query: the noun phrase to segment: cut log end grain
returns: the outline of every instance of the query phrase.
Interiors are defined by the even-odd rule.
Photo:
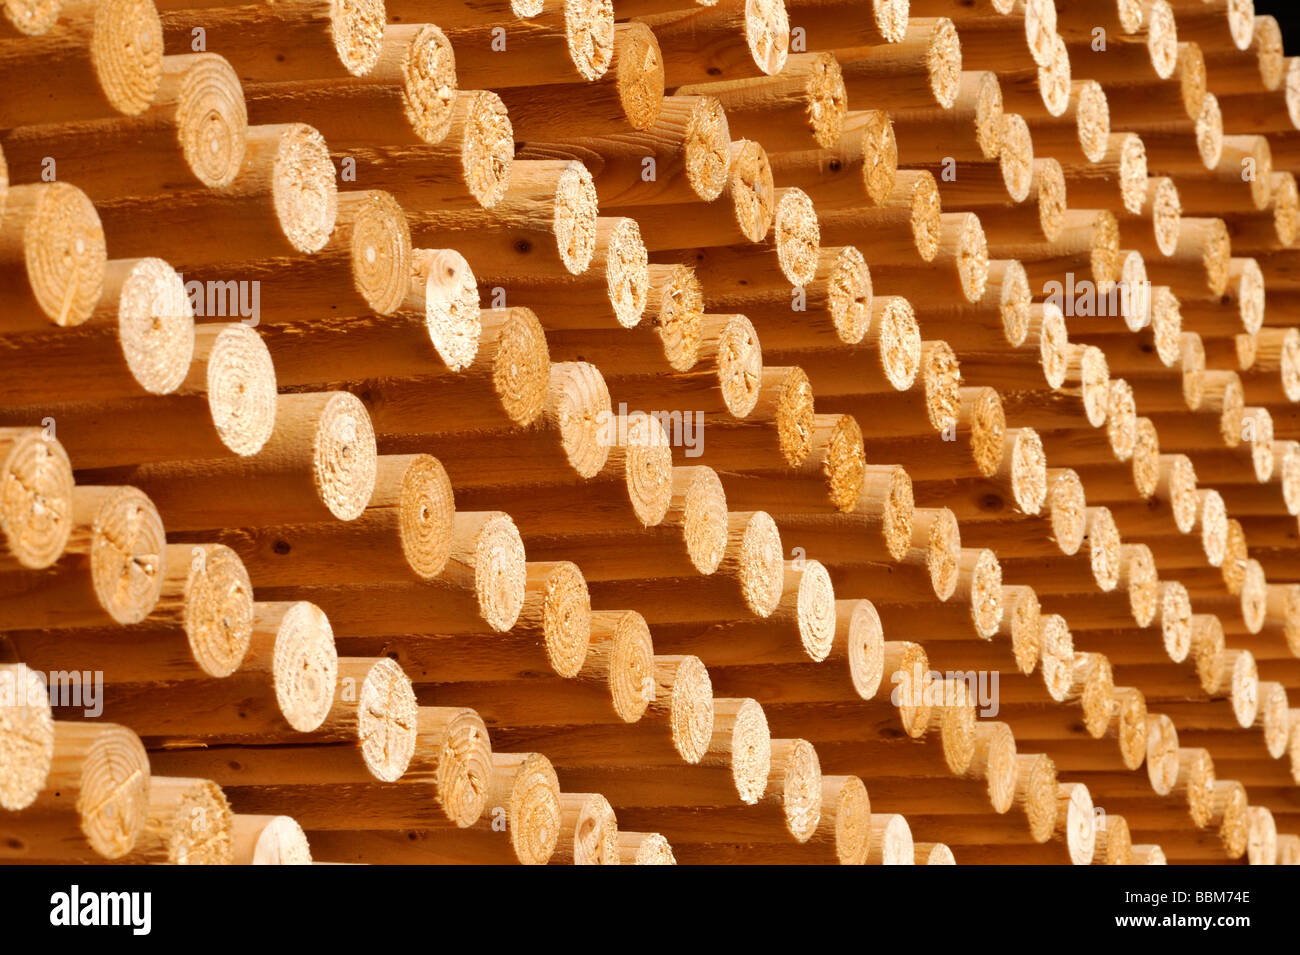
[[[469,194],[484,208],[494,208],[505,195],[510,183],[514,149],[514,136],[505,105],[497,94],[489,91],[475,91],[457,96],[452,111],[453,135],[456,130],[462,130],[460,164]]]
[[[872,699],[880,688],[884,675],[883,628],[877,611],[869,600],[836,600],[835,607],[836,617],[833,647],[834,652],[847,658],[850,678],[857,694],[862,700]]]
[[[401,474],[397,503],[399,515],[399,532],[402,551],[408,565],[420,578],[431,579],[441,573],[450,556],[455,510],[452,484],[442,464],[430,455],[416,455],[409,458],[398,458],[394,462]],[[383,477],[391,458],[380,457],[379,472]]]
[[[1270,199],[1273,211],[1274,232],[1282,245],[1289,247],[1294,245],[1300,236],[1300,190],[1297,186],[1295,176],[1290,173],[1274,173],[1272,179],[1272,193]]]
[[[822,776],[821,815],[833,823],[835,859],[842,865],[861,865],[867,861],[873,838],[872,817],[868,792],[862,780],[856,776]]]
[[[776,199],[772,170],[766,152],[760,144],[749,140],[732,142],[730,152],[730,172],[726,190],[728,194],[736,228],[743,239],[753,243],[761,242],[767,235],[772,225]]]
[[[788,57],[790,41],[790,25],[784,0],[744,0],[745,40],[754,63],[763,74],[775,75],[781,72]]]
[[[674,482],[670,436],[660,420],[641,413],[626,417],[627,442],[625,447],[616,449],[615,453],[620,459],[629,502],[642,525],[647,527],[659,525],[668,513],[673,498]],[[619,434],[625,429],[620,425]]]
[[[370,72],[378,61],[382,48],[386,16],[383,0],[349,0],[349,2],[331,4],[329,16],[330,22],[329,30],[339,61],[349,73],[355,76],[363,76]]]
[[[681,96],[681,106],[688,110],[684,129],[681,135],[683,161],[686,181],[692,193],[703,201],[710,202],[719,197],[728,185],[731,162],[730,132],[724,108],[716,97],[709,95]],[[666,101],[663,123],[675,125],[679,97],[675,96]]]
[[[658,711],[666,710],[669,731],[674,750],[688,764],[699,764],[708,750],[714,733],[715,705],[711,680],[707,669],[697,656],[655,656],[655,693],[651,706]]]
[[[827,309],[839,340],[846,344],[856,344],[862,340],[869,330],[872,306],[873,292],[870,270],[861,252],[854,245],[821,250],[822,265],[819,272],[826,270],[825,261],[830,260],[829,273],[826,282]]]
[[[879,296],[872,301],[872,332],[877,342],[883,374],[892,387],[899,391],[910,390],[920,369],[922,357],[922,345],[919,326],[913,307],[907,299],[899,296]]]
[[[597,220],[597,255],[603,258],[608,295],[616,320],[623,328],[635,327],[641,320],[646,308],[650,282],[647,251],[636,220],[624,217],[614,218],[601,218]]]
[[[521,537],[512,519],[502,512],[485,512],[478,514],[456,515],[457,536],[461,536],[463,528],[473,531],[470,535],[475,594],[480,616],[497,632],[505,632],[515,625],[525,604],[529,572]],[[552,575],[553,565],[535,565],[535,572],[540,571],[539,588],[544,600],[551,598],[551,607],[564,608],[572,597],[571,589],[580,583],[582,595],[587,590],[579,572],[575,581],[572,572],[562,569]],[[454,544],[452,560],[457,559]]]
[[[912,832],[904,816],[900,814],[872,813],[870,820],[872,834],[866,864],[885,865],[913,865],[916,857]]]
[[[638,722],[645,713],[655,693],[655,660],[651,634],[644,618],[635,611],[607,611],[591,615],[591,638],[587,656],[591,668],[605,673],[615,713],[626,723]]]
[[[79,325],[89,318],[101,296],[106,265],[105,239],[98,215],[88,196],[74,186],[58,182],[11,187],[0,226],[10,250],[6,258],[21,249],[22,262],[13,261],[13,266],[22,269],[30,301],[42,314],[10,315],[3,324],[38,325],[42,319],[61,327]]]
[[[702,286],[693,270],[683,265],[652,265],[649,269],[650,282],[647,298],[646,317],[662,341],[665,360],[674,371],[686,371],[695,365],[700,347],[704,309]]]
[[[687,553],[692,564],[701,574],[712,574],[719,566],[725,553],[728,534],[728,516],[725,493],[720,480],[712,468],[702,467],[674,468],[672,489],[671,520],[680,524]]]
[[[550,380],[544,415],[558,429],[561,447],[568,463],[581,478],[590,479],[604,468],[609,456],[609,442],[605,439],[606,423],[611,413],[610,397],[603,378],[596,367],[584,362],[563,362],[550,365]]]
[[[165,574],[165,538],[162,522],[155,507],[145,494],[132,487],[76,487],[72,494],[72,514],[79,533],[86,532],[91,582],[100,610],[116,623],[122,625],[137,623],[144,619],[157,603]]]
[[[234,814],[231,826],[232,862],[238,865],[310,865],[312,860],[308,840],[300,825],[290,816],[271,816]]]
[[[898,173],[898,147],[889,113],[881,110],[854,111],[846,119],[842,141],[850,141],[851,137],[857,137],[860,143],[863,184],[866,196],[871,202],[878,205],[884,203],[893,191]]]
[[[1214,816],[1219,825],[1218,835],[1228,857],[1234,859],[1239,858],[1246,853],[1248,840],[1248,798],[1246,790],[1239,782],[1225,780],[1214,783]]]
[[[847,95],[841,69],[833,54],[824,52],[810,54],[811,59],[806,82],[807,119],[814,141],[818,146],[829,149],[835,146],[842,132],[847,111]]]
[[[711,345],[716,358],[718,384],[724,405],[734,418],[746,418],[755,408],[759,400],[763,378],[762,353],[757,333],[750,321],[743,315],[705,316],[706,344]]]
[[[349,230],[349,250],[353,285],[358,294],[376,314],[386,315],[395,312],[407,298],[413,263],[410,230],[401,207],[391,194],[377,190],[339,194],[338,228]]]
[[[774,215],[774,239],[779,263],[783,274],[793,286],[806,286],[814,281],[819,261],[820,233],[816,212],[810,197],[799,188],[781,189]]]
[[[146,258],[133,260],[112,260],[106,266],[103,303],[114,308],[118,338],[126,364],[136,382],[150,394],[167,394],[177,389],[189,373],[195,345],[194,315],[181,276],[160,258]]]
[[[445,35],[436,25],[424,24],[406,47],[401,63],[404,113],[412,129],[423,142],[436,145],[445,138],[452,129],[454,106],[458,98],[454,51]]]
[[[1068,697],[1073,682],[1074,668],[1074,653],[1073,636],[1064,617],[1058,614],[1047,614],[1040,617],[1040,663],[1044,686],[1050,698],[1057,702],[1064,702]]]
[[[1230,700],[1234,717],[1240,727],[1247,728],[1254,724],[1258,715],[1260,682],[1256,660],[1248,650],[1243,650],[1233,656],[1233,664],[1229,680]]]
[[[152,103],[160,85],[163,69],[163,31],[158,12],[151,0],[109,0],[95,9],[90,39],[90,54],[96,77],[105,100],[117,111],[129,116],[139,115]]]
[[[1086,785],[1075,783],[1058,785],[1058,824],[1062,827],[1067,850],[1071,863],[1075,865],[1090,865],[1094,859],[1096,847],[1096,818],[1092,797]]]
[[[723,698],[714,700],[713,729],[708,754],[718,756],[729,768],[736,792],[741,802],[747,805],[754,805],[762,798],[767,789],[771,773],[772,745],[767,719],[762,706],[755,700]]]
[[[1159,251],[1166,256],[1172,256],[1176,250],[1181,220],[1181,202],[1177,188],[1173,180],[1167,177],[1156,178],[1150,202],[1154,236]]]
[[[179,81],[171,95],[174,99],[176,133],[186,165],[198,181],[209,188],[223,188],[231,185],[243,164],[248,128],[248,118],[242,87],[236,72],[226,59],[216,54],[203,53],[164,58],[165,81],[178,72]]]
[[[586,81],[596,81],[605,74],[613,58],[615,38],[614,12],[610,0],[563,0],[564,31],[570,58],[579,75]]]
[[[556,851],[550,862],[578,865],[616,865],[621,863],[617,817],[612,807],[604,795],[563,793],[560,797],[561,827]]]
[[[813,452],[820,455],[822,476],[825,482],[830,502],[840,512],[850,512],[858,501],[865,481],[866,457],[862,431],[855,418],[850,415],[814,416],[812,430]]]
[[[1146,769],[1149,782],[1157,795],[1166,796],[1172,792],[1178,775],[1179,763],[1179,753],[1177,732],[1173,722],[1166,714],[1149,714],[1147,720],[1146,749]]]
[[[212,424],[223,445],[233,453],[243,457],[255,455],[264,447],[274,431],[277,411],[276,379],[272,359],[263,340],[253,327],[242,324],[206,325],[197,331],[195,345],[196,357],[204,361],[207,402]]]
[[[1105,158],[1111,131],[1108,99],[1101,85],[1093,80],[1083,80],[1075,90],[1076,102],[1075,110],[1076,123],[1079,145],[1088,162],[1096,163]]]
[[[900,177],[896,180],[896,188],[901,186],[907,195],[910,209],[910,224],[914,247],[924,262],[932,262],[939,253],[942,218],[939,190],[933,176],[926,171],[921,171],[914,176]]]
[[[1148,418],[1140,417],[1136,419],[1134,446],[1132,458],[1132,471],[1135,489],[1141,498],[1148,500],[1156,493],[1160,478],[1160,459],[1158,435],[1154,423]]]
[[[1106,418],[1107,438],[1116,460],[1127,463],[1133,457],[1137,440],[1137,423],[1136,404],[1131,386],[1123,379],[1112,379],[1109,384]]]
[[[370,499],[376,480],[377,458],[375,438],[369,415],[363,403],[351,393],[335,392],[327,396],[316,417],[313,450],[313,479],[320,500],[338,520],[353,520],[363,512]]]
[[[1057,826],[1058,811],[1057,792],[1057,774],[1054,762],[1045,754],[1017,755],[1017,772],[1015,788],[1015,801],[1025,814],[1029,827],[1029,833],[1034,842],[1045,843],[1050,839]]]
[[[228,865],[233,863],[232,815],[229,803],[219,785],[209,780],[162,777],[154,777],[150,780],[147,821],[132,853],[133,860],[180,865]]]
[[[798,843],[806,843],[819,828],[822,809],[822,772],[815,747],[805,739],[773,740],[771,746],[771,786],[779,785],[782,808],[786,829]]]
[[[1094,739],[1101,739],[1106,733],[1117,707],[1112,666],[1104,655],[1092,653],[1078,653],[1075,657],[1076,684],[1081,682],[1080,702],[1084,720],[1084,727]]]
[[[62,9],[62,0],[7,0],[3,5],[4,17],[18,32],[31,36],[39,36],[49,31],[57,22]]]
[[[1175,18],[1171,5],[1165,0],[1156,0],[1146,9],[1144,26],[1147,33],[1147,49],[1153,70],[1159,79],[1168,79],[1173,76],[1178,61],[1178,48]]]
[[[664,61],[653,31],[644,24],[636,22],[617,23],[614,28],[614,49],[615,87],[624,118],[631,129],[642,131],[650,129],[660,115],[665,93],[665,70]]]
[[[1095,582],[1102,591],[1109,592],[1118,586],[1120,565],[1121,539],[1112,514],[1107,507],[1089,507],[1087,511],[1087,537],[1090,569]]]
[[[943,756],[948,769],[955,775],[962,776],[967,774],[975,758],[977,737],[977,724],[975,707],[966,683],[959,680],[936,681],[943,701],[938,717]]]
[[[579,275],[586,271],[590,264],[595,251],[598,201],[591,175],[583,164],[569,163],[558,178],[553,206],[552,230],[562,263],[569,273]]]
[[[941,250],[955,247],[956,267],[963,293],[967,301],[973,303],[981,300],[986,290],[989,274],[989,256],[986,237],[978,216],[970,213],[957,216],[944,216],[941,223],[940,236]]]
[[[1015,803],[1018,772],[1018,764],[1015,739],[1008,724],[1000,722],[982,721],[976,724],[975,752],[969,771],[985,779],[991,807],[999,814],[1006,813]]]
[[[676,865],[676,860],[669,841],[659,833],[637,833],[620,831],[618,835],[620,859],[620,864],[649,865]]]
[[[1246,857],[1251,865],[1272,865],[1276,863],[1278,837],[1275,818],[1269,808],[1257,806],[1250,806],[1247,812],[1248,828]]]
[[[313,604],[301,601],[292,603],[254,604],[254,641],[260,651],[263,640],[271,644],[270,669],[278,708],[288,725],[298,732],[311,732],[318,729],[325,720],[333,703],[338,683],[338,661],[332,629],[325,614]]]
[[[362,757],[370,773],[379,781],[392,782],[404,775],[414,754],[418,730],[418,708],[411,681],[396,662],[387,658],[365,661],[364,676],[353,689],[354,702],[347,702],[348,679],[340,680],[341,696],[345,702],[334,704],[355,708],[355,733]],[[356,673],[347,675],[355,680]]]
[[[1156,567],[1150,547],[1144,544],[1122,544],[1120,580],[1126,584],[1130,611],[1136,624],[1144,628],[1151,625],[1159,609],[1160,590]]]
[[[1215,567],[1221,567],[1226,555],[1228,531],[1228,519],[1223,499],[1219,492],[1212,490],[1199,490],[1200,504],[1201,545],[1208,563]]]
[[[0,665],[0,752],[0,807],[11,812],[24,809],[31,805],[45,786],[51,766],[55,744],[55,727],[46,682],[39,674],[20,663]]]
[[[1259,699],[1257,721],[1262,727],[1265,745],[1271,757],[1279,759],[1286,755],[1290,732],[1288,698],[1286,689],[1282,684],[1270,681],[1259,683]]]
[[[270,142],[249,139],[250,155],[255,142],[272,150],[271,195],[279,226],[286,240],[297,252],[308,253],[319,251],[328,241],[334,229],[338,206],[335,172],[325,141],[318,131],[302,123],[262,128]]]
[[[461,254],[451,249],[419,249],[412,252],[411,288],[423,302],[426,328],[436,352],[451,371],[461,371],[468,367],[477,354],[482,333],[478,288],[472,268]]]
[[[895,561],[902,561],[911,547],[915,512],[913,486],[910,476],[902,466],[869,466],[862,493],[869,498],[865,507],[860,505],[855,509],[870,511],[879,509],[882,535],[888,555]]]
[[[772,390],[776,395],[774,404],[776,430],[782,458],[789,467],[797,467],[807,459],[812,449],[815,422],[813,392],[806,373],[797,367],[764,369],[762,373],[763,391]]]
[[[521,864],[546,864],[558,846],[561,826],[561,793],[556,773],[549,760],[538,753],[523,754],[493,754],[493,769],[487,803],[488,810],[494,813],[498,807],[504,810],[508,841],[515,857]]]
[[[1035,671],[1042,654],[1042,615],[1038,597],[1032,588],[1024,585],[1003,586],[1002,601],[1004,609],[1003,628],[1008,632],[1013,657],[1020,672],[1027,675]]]
[[[972,619],[975,631],[982,639],[991,639],[999,629],[1004,613],[1002,598],[1002,570],[996,555],[991,549],[963,549],[959,569],[961,584],[969,589]]]
[[[1072,74],[1068,51],[1065,41],[1060,35],[1054,35],[1048,42],[1048,51],[1045,57],[1046,62],[1039,66],[1037,77],[1040,96],[1044,107],[1049,115],[1056,117],[1063,116],[1068,108],[1072,90]]]
[[[564,678],[576,677],[588,656],[592,632],[592,617],[590,596],[585,578],[576,565],[566,561],[550,563],[533,563],[526,567],[525,594],[520,613],[526,618],[540,617],[540,630],[548,662],[555,673]],[[496,626],[505,619],[505,613],[496,611],[494,627],[503,631],[509,628]],[[501,581],[493,580],[498,590],[502,588]],[[532,608],[540,603],[540,614]]]
[[[932,706],[927,691],[929,683],[929,660],[922,645],[911,642],[886,641],[884,645],[884,668],[893,687],[889,701],[897,707],[900,721],[905,732],[912,738],[921,738],[931,725]]]
[[[29,570],[39,570],[54,565],[67,546],[74,522],[74,486],[71,465],[62,446],[42,430],[5,428],[0,430],[0,529],[3,535],[3,560],[6,565]]]
[[[1013,201],[1019,203],[1028,198],[1033,174],[1033,152],[1032,139],[1026,120],[1020,114],[1008,113],[1003,115],[999,132],[1000,143],[998,159],[1003,181],[1008,194]]]
[[[800,641],[805,654],[811,659],[818,662],[825,660],[833,648],[836,632],[836,604],[833,587],[829,573],[819,561],[811,560],[805,562],[801,570],[787,570],[787,578],[794,578],[796,613]]]
[[[433,777],[437,803],[443,815],[458,828],[466,828],[478,821],[485,809],[492,771],[492,756],[488,732],[482,719],[474,710],[465,708],[420,707],[417,719],[416,751],[406,779]]]
[[[921,350],[920,373],[924,390],[927,417],[931,427],[938,432],[956,428],[960,404],[960,367],[955,352],[945,341],[922,342]]]
[[[194,662],[209,676],[220,678],[231,675],[242,662],[252,639],[254,620],[253,588],[243,562],[233,550],[221,545],[169,545],[182,552],[179,570],[183,570],[183,577],[178,575],[177,560],[168,560],[169,570],[160,603],[168,603],[172,598],[172,580],[184,580],[180,588],[182,624]]]
[[[976,471],[983,477],[993,477],[1003,460],[1006,429],[1005,412],[998,392],[992,388],[963,389],[960,415],[969,422],[971,455]]]
[[[760,617],[768,617],[775,611],[783,590],[784,568],[781,538],[775,522],[766,512],[759,511],[750,513],[729,515],[729,550],[735,549],[734,557],[724,557],[724,561],[734,561],[742,598],[750,611]]]
[[[1258,63],[1260,81],[1264,88],[1271,91],[1278,90],[1283,81],[1286,67],[1281,27],[1275,17],[1269,16],[1253,17],[1248,45],[1255,53]],[[1235,23],[1240,23],[1243,18],[1239,16],[1233,18]],[[1249,6],[1253,8],[1253,4],[1242,3],[1237,6]],[[1237,30],[1233,28],[1234,40],[1237,36]]]
[[[955,104],[960,84],[962,62],[960,41],[954,24],[947,17],[931,21],[917,21],[929,26],[925,55],[925,67],[929,77],[929,85],[935,101],[944,109],[949,109]]]
[[[92,850],[106,859],[119,859],[129,854],[143,830],[148,814],[150,779],[148,756],[138,736],[128,728],[115,723],[55,723],[54,768],[38,801],[51,797],[58,806],[74,800],[81,832]]]

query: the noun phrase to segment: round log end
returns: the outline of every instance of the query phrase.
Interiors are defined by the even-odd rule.
[[[0,807],[13,813],[31,805],[45,786],[54,752],[55,728],[46,682],[40,675],[23,664],[0,664],[0,694],[6,705],[0,705]]]
[[[811,199],[803,190],[796,188],[783,189],[774,213],[774,237],[779,265],[786,279],[794,286],[808,286],[816,277],[820,248],[820,231],[816,212]]]
[[[319,728],[328,714],[333,702],[338,682],[338,659],[332,629],[324,612],[314,605],[306,602],[296,602],[289,607],[278,620],[275,632],[272,659],[272,677],[279,711],[291,728],[299,732],[311,732]]]
[[[252,640],[254,614],[252,585],[243,562],[234,551],[222,544],[194,545],[185,585],[183,625],[194,662],[209,676],[221,678],[231,675],[241,664]]]
[[[273,165],[271,191],[275,211],[283,236],[295,250],[302,253],[317,252],[326,245],[334,229],[338,205],[335,171],[326,143],[320,133],[312,127],[301,124],[290,124],[282,128]]]
[[[454,104],[457,98],[457,85],[454,50],[443,32],[434,24],[425,24],[407,46],[401,61],[404,112],[412,130],[423,142],[436,145],[444,140],[452,128]]]
[[[494,513],[483,523],[474,541],[475,593],[480,615],[494,631],[505,632],[514,626],[524,605],[527,571],[524,545],[513,520],[505,513]],[[557,583],[559,608],[567,607],[570,597],[568,583],[581,583],[581,596],[586,594],[585,582],[574,566],[578,580],[570,580],[568,575],[560,573]],[[547,597],[552,595],[548,578]],[[560,564],[566,568],[574,565]]]
[[[720,480],[713,468],[699,467],[682,472],[689,482],[682,493],[682,534],[691,563],[702,574],[712,574],[719,566],[726,550],[728,526],[728,515],[725,493]],[[674,473],[674,483],[678,482],[678,472]]]
[[[413,268],[410,284],[424,302],[426,329],[437,354],[451,371],[462,371],[471,364],[478,352],[482,330],[477,283],[472,268],[460,253],[453,250],[414,250],[412,254]]]
[[[410,462],[402,476],[398,506],[399,514],[399,534],[402,551],[408,565],[415,574],[424,579],[436,577],[445,566],[450,553],[455,510],[452,484],[441,462],[429,455],[416,455]]]

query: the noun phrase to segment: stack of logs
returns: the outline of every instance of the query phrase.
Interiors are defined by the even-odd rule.
[[[1300,330],[1287,324],[1300,302],[1300,58],[1284,57],[1278,23],[1238,0],[273,0],[3,0],[0,58],[0,861],[169,863],[1300,863]]]

